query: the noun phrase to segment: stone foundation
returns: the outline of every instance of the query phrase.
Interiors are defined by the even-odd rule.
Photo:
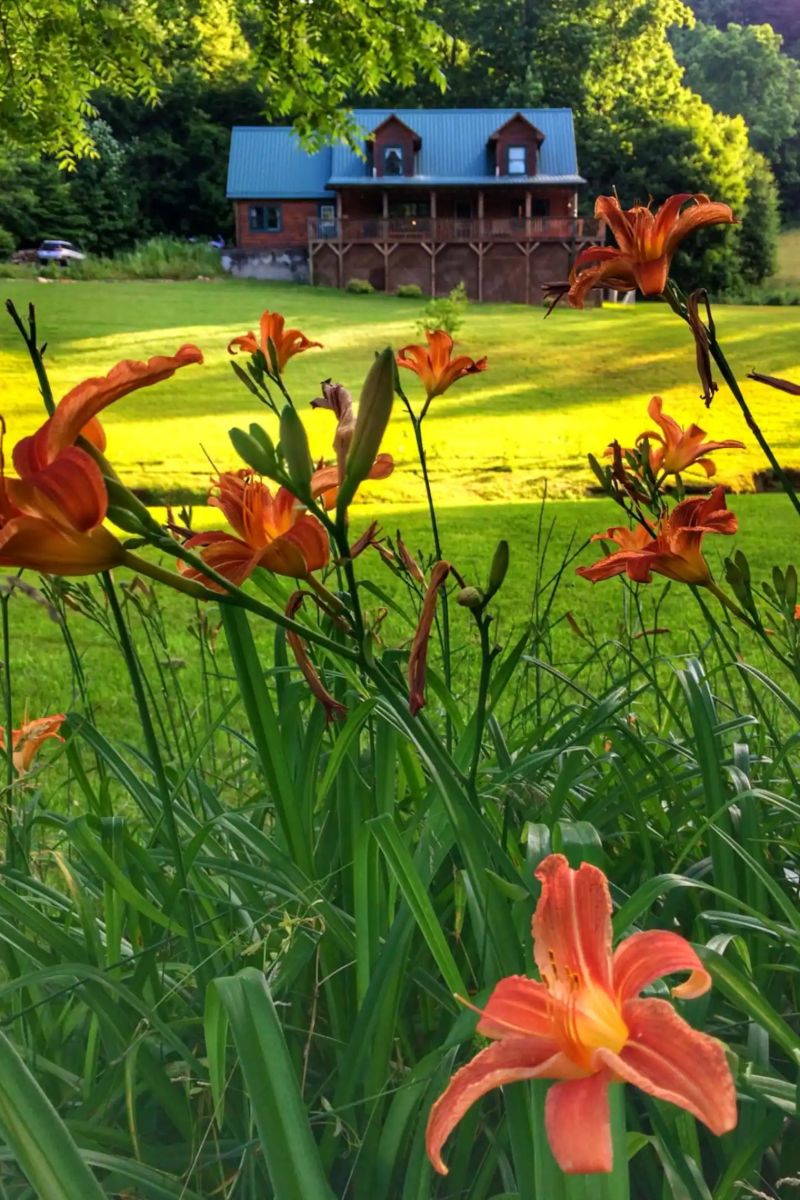
[[[247,250],[236,248],[226,248],[221,251],[221,262],[224,270],[237,277],[276,281],[309,283],[308,252],[304,249]]]

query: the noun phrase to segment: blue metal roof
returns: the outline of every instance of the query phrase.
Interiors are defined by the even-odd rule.
[[[366,162],[347,146],[338,145],[310,154],[303,150],[289,127],[236,127],[232,130],[227,192],[231,199],[331,198],[326,188],[370,184],[382,186],[428,186],[550,184],[577,185],[585,181],[579,176],[571,109],[504,109],[358,109],[353,115],[366,136],[393,114],[410,127],[422,138],[415,177],[374,177],[367,173]],[[539,129],[545,137],[537,157],[536,176],[497,176],[488,174],[486,143],[492,134],[519,113]]]
[[[227,197],[234,199],[330,198],[330,193],[325,190],[331,171],[331,148],[327,147],[314,154],[309,154],[302,148],[290,127],[233,127],[231,137],[227,184]]]

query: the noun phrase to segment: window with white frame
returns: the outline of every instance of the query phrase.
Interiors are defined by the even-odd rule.
[[[508,175],[525,175],[527,172],[527,148],[524,146],[509,146],[508,151]]]
[[[398,176],[404,174],[404,167],[403,148],[400,146],[393,145],[391,146],[386,146],[383,151],[383,174],[389,176]]]

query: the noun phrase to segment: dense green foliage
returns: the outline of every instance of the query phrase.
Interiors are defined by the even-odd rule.
[[[724,29],[698,23],[691,29],[678,31],[675,40],[677,54],[686,71],[686,83],[716,110],[734,116],[741,113],[747,123],[752,147],[766,156],[775,173],[785,206],[791,213],[800,208],[800,63],[782,51],[783,39],[770,25],[739,25],[731,23]]]
[[[438,60],[446,40],[439,28],[428,20],[421,0],[392,0],[377,6],[356,0],[299,7],[272,0],[136,0],[122,6],[113,0],[37,0],[34,10],[15,4],[4,8],[0,31],[0,51],[5,67],[0,80],[0,138],[21,148],[54,152],[65,162],[92,151],[91,131],[85,123],[98,89],[151,102],[176,71],[189,64],[200,79],[244,73],[255,81],[263,98],[263,108],[274,117],[289,114],[307,139],[348,133],[350,126],[340,106],[354,86],[374,93],[387,79],[406,84],[419,75],[441,80]]]
[[[589,182],[583,205],[615,187],[625,204],[678,191],[702,191],[729,202],[745,221],[741,248],[715,231],[704,235],[678,267],[686,284],[701,274],[716,292],[759,282],[769,273],[774,251],[770,190],[763,162],[756,167],[746,145],[764,154],[777,175],[784,212],[791,213],[800,201],[798,67],[769,25],[693,25],[692,12],[679,0],[544,0],[534,6],[525,0],[440,1],[421,10],[416,0],[400,0],[383,14],[355,0],[330,21],[320,5],[284,21],[253,0],[204,0],[184,30],[177,22],[182,0],[157,0],[175,19],[165,20],[157,103],[145,103],[137,80],[123,87],[112,71],[97,75],[84,131],[101,157],[81,160],[69,179],[46,162],[32,162],[0,112],[0,181],[0,227],[20,246],[52,234],[80,240],[91,251],[105,253],[154,235],[231,236],[233,218],[224,194],[229,126],[262,120],[266,95],[272,116],[291,117],[308,140],[349,134],[344,103],[567,105],[575,110],[581,170]],[[58,0],[71,12],[78,0]],[[61,125],[52,134],[70,142]],[[25,147],[38,144],[31,133]]]
[[[717,593],[679,583],[685,606],[677,654],[659,583],[600,582],[594,622],[576,619],[566,586],[579,587],[572,567],[600,553],[553,532],[547,504],[528,507],[535,552],[519,565],[513,537],[510,560],[524,577],[525,604],[518,600],[487,544],[452,525],[403,532],[424,542],[423,570],[444,552],[474,589],[501,587],[479,610],[440,592],[422,713],[409,713],[406,671],[425,586],[401,558],[350,558],[343,520],[332,527],[340,559],[314,581],[322,607],[298,614],[311,660],[346,712],[329,724],[297,668],[281,612],[298,581],[258,572],[246,588],[203,600],[165,590],[144,558],[136,582],[122,571],[95,581],[42,581],[40,592],[10,580],[0,592],[7,728],[26,708],[21,607],[39,623],[36,636],[60,638],[69,670],[50,674],[52,709],[70,709],[64,745],[46,744],[27,776],[6,763],[0,925],[3,962],[0,1113],[0,1181],[8,1199],[76,1200],[133,1195],[155,1200],[375,1200],[737,1200],[747,1194],[785,1200],[797,1174],[799,921],[797,912],[800,640],[794,615],[798,576],[784,564],[763,585],[764,557],[746,589],[741,559],[726,575],[750,615],[722,606]],[[452,1072],[476,1052],[475,1015],[453,997],[481,1006],[502,976],[535,973],[529,940],[538,865],[552,851],[606,870],[614,899],[614,941],[640,930],[667,931],[692,941],[714,986],[697,1000],[668,1000],[692,1026],[725,1042],[739,1095],[738,1127],[718,1138],[678,1107],[628,1086],[613,1095],[614,1171],[601,1177],[565,1176],[549,1154],[543,1117],[544,1085],[518,1081],[481,1098],[447,1143],[448,1177],[435,1177],[424,1151],[427,1114]],[[596,325],[559,311],[576,360],[597,375]],[[104,645],[105,691],[97,688],[82,647],[88,627]],[[279,430],[277,415],[241,388],[249,418]],[[684,1059],[669,1094],[705,1088]],[[117,720],[121,694],[136,714],[129,740]],[[189,627],[187,664],[174,654],[177,625]],[[158,390],[161,425],[177,393]],[[691,364],[694,352],[682,326],[678,354]],[[56,363],[62,340],[39,328]],[[597,449],[620,430],[615,410]],[[462,413],[477,380],[459,384]],[[654,337],[653,356],[663,367],[665,338]],[[667,1032],[658,1055],[670,1059],[674,1035]],[[555,649],[566,625],[571,649]],[[177,547],[159,531],[162,554]],[[670,995],[656,980],[650,998]]]

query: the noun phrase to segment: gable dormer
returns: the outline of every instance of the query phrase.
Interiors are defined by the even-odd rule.
[[[391,115],[375,128],[370,137],[372,152],[372,175],[379,177],[413,176],[415,172],[415,156],[421,145],[421,139],[418,134],[395,115]]]
[[[496,130],[490,137],[487,144],[491,172],[498,176],[534,176],[537,172],[539,148],[544,140],[544,134],[521,113],[517,113]]]

